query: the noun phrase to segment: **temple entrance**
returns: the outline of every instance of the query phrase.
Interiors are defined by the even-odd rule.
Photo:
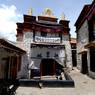
[[[63,66],[61,66],[58,62],[53,59],[42,59],[40,66],[40,70],[41,76],[51,75],[55,75],[56,74],[56,70],[57,70],[60,71],[58,70],[62,71]]]
[[[42,76],[49,75],[54,75],[55,73],[55,63],[53,59],[42,59],[40,66],[42,66],[40,68],[41,74]]]
[[[82,68],[81,72],[84,74],[87,74],[88,73],[88,69],[87,60],[87,53],[88,52],[82,54]]]

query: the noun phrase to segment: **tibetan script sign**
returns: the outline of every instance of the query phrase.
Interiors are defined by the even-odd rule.
[[[55,37],[51,38],[43,37],[35,36],[35,41],[38,42],[42,43],[40,42],[45,43],[60,43],[60,38],[59,37],[53,38]]]

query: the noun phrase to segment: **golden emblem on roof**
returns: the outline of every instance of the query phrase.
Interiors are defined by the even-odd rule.
[[[43,11],[42,16],[53,17],[54,17],[52,9],[48,8],[47,8]]]

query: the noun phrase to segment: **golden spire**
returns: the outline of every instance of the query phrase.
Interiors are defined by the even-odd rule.
[[[61,18],[61,20],[65,20],[65,15],[62,11]]]
[[[32,16],[32,9],[31,7],[28,11],[28,15]]]

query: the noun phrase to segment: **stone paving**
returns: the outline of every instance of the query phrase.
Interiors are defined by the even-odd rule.
[[[95,80],[94,80],[90,78],[86,75],[81,74],[76,68],[70,72],[71,77],[74,79],[75,83],[75,87],[73,88],[69,87],[71,88],[67,87],[69,88],[63,87],[55,87],[53,88],[49,87],[45,87],[41,89],[36,87],[19,87],[16,92],[16,95],[95,95]]]

